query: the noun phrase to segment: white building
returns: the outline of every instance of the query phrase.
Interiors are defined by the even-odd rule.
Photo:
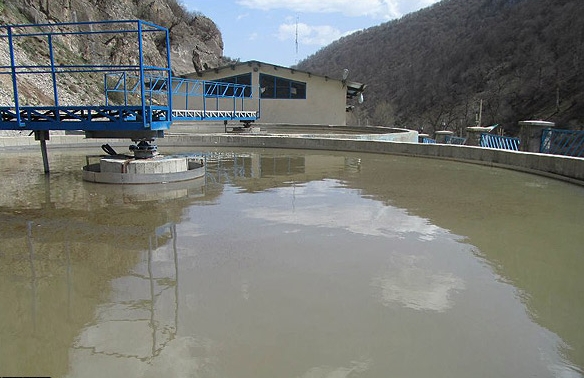
[[[346,125],[347,99],[360,95],[366,87],[364,84],[330,78],[308,72],[257,61],[247,61],[183,76],[189,79],[215,81],[251,85],[253,98],[261,98],[261,109],[259,122],[265,123],[309,125],[313,124],[326,125]],[[184,109],[189,101],[178,97],[174,99],[174,109]],[[206,106],[230,106],[228,98]]]

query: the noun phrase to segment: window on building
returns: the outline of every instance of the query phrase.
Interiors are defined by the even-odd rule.
[[[306,99],[306,83],[269,75],[265,74],[260,74],[260,86],[261,98],[291,99]]]
[[[297,82],[292,81],[290,85],[290,90],[291,98],[298,99],[305,99],[306,97],[306,85],[305,83]]]
[[[240,75],[213,80],[214,82],[225,83],[237,84],[242,85],[246,85],[251,86],[244,89],[244,97],[250,97],[252,92],[251,83],[251,73],[250,73]],[[205,89],[206,94],[212,96],[222,95],[229,96],[234,96],[234,89],[235,88],[218,85],[206,84]],[[235,94],[237,97],[241,96],[241,89],[236,89]]]

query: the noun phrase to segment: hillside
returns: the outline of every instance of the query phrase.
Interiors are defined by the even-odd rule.
[[[394,125],[430,132],[447,128],[459,132],[465,127],[474,125],[479,102],[483,99],[483,125],[500,123],[508,134],[515,134],[517,120],[539,118],[553,121],[564,127],[577,127],[584,124],[584,9],[580,0],[444,0],[430,7],[396,20],[352,34],[333,43],[298,64],[299,69],[340,76],[344,68],[350,69],[350,80],[367,83],[366,100],[353,114],[352,124],[368,121],[373,124]]]
[[[223,65],[223,45],[221,33],[212,20],[202,15],[186,11],[177,0],[0,0],[0,24],[54,23],[130,19],[142,19],[169,28],[173,74],[178,75]],[[138,64],[137,44],[120,37],[103,34],[91,39],[80,36],[55,37],[56,64]],[[103,75],[71,75],[63,74],[58,77],[60,99],[62,104],[88,104],[100,102],[103,97]],[[21,105],[53,105],[51,75],[20,75],[18,79]],[[19,38],[16,58],[17,64],[35,65],[48,63],[48,49],[45,40],[35,37]],[[151,63],[166,66],[166,48],[151,32],[144,35],[144,55]],[[0,75],[0,105],[12,105],[12,84],[10,75]],[[0,65],[10,65],[10,60],[5,37],[0,47]]]

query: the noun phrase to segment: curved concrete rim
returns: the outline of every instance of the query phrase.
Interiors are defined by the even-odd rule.
[[[548,177],[584,186],[584,158],[580,158],[556,155],[494,149],[473,146],[444,144],[428,144],[371,140],[356,140],[352,138],[336,138],[268,136],[209,134],[192,134],[188,135],[168,135],[162,139],[158,140],[158,147],[231,147],[254,148],[276,148],[337,151],[376,153],[443,159],[490,166],[514,170]]]
[[[428,144],[387,141],[359,140],[352,138],[320,138],[316,135],[310,137],[294,135],[290,136],[283,136],[220,134],[175,134],[170,133],[156,142],[161,147],[232,147],[255,148],[280,148],[378,153],[452,160],[509,169],[544,176],[584,186],[584,158],[515,151],[501,150],[473,146],[441,144]],[[53,137],[48,144],[50,148],[101,146],[105,141],[96,139],[87,139],[79,135],[64,135]],[[25,149],[38,148],[38,143],[31,137],[21,137],[19,138],[0,138],[0,149]],[[113,146],[127,146],[127,139],[107,140]],[[18,144],[4,143],[3,139],[18,139]]]

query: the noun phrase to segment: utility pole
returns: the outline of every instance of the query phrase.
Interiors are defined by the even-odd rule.
[[[479,106],[479,110],[477,118],[477,125],[475,126],[481,126],[482,124],[482,115],[483,101],[481,98]]]
[[[298,24],[299,18],[297,15],[296,19],[295,32],[295,46],[296,64],[298,64]]]

